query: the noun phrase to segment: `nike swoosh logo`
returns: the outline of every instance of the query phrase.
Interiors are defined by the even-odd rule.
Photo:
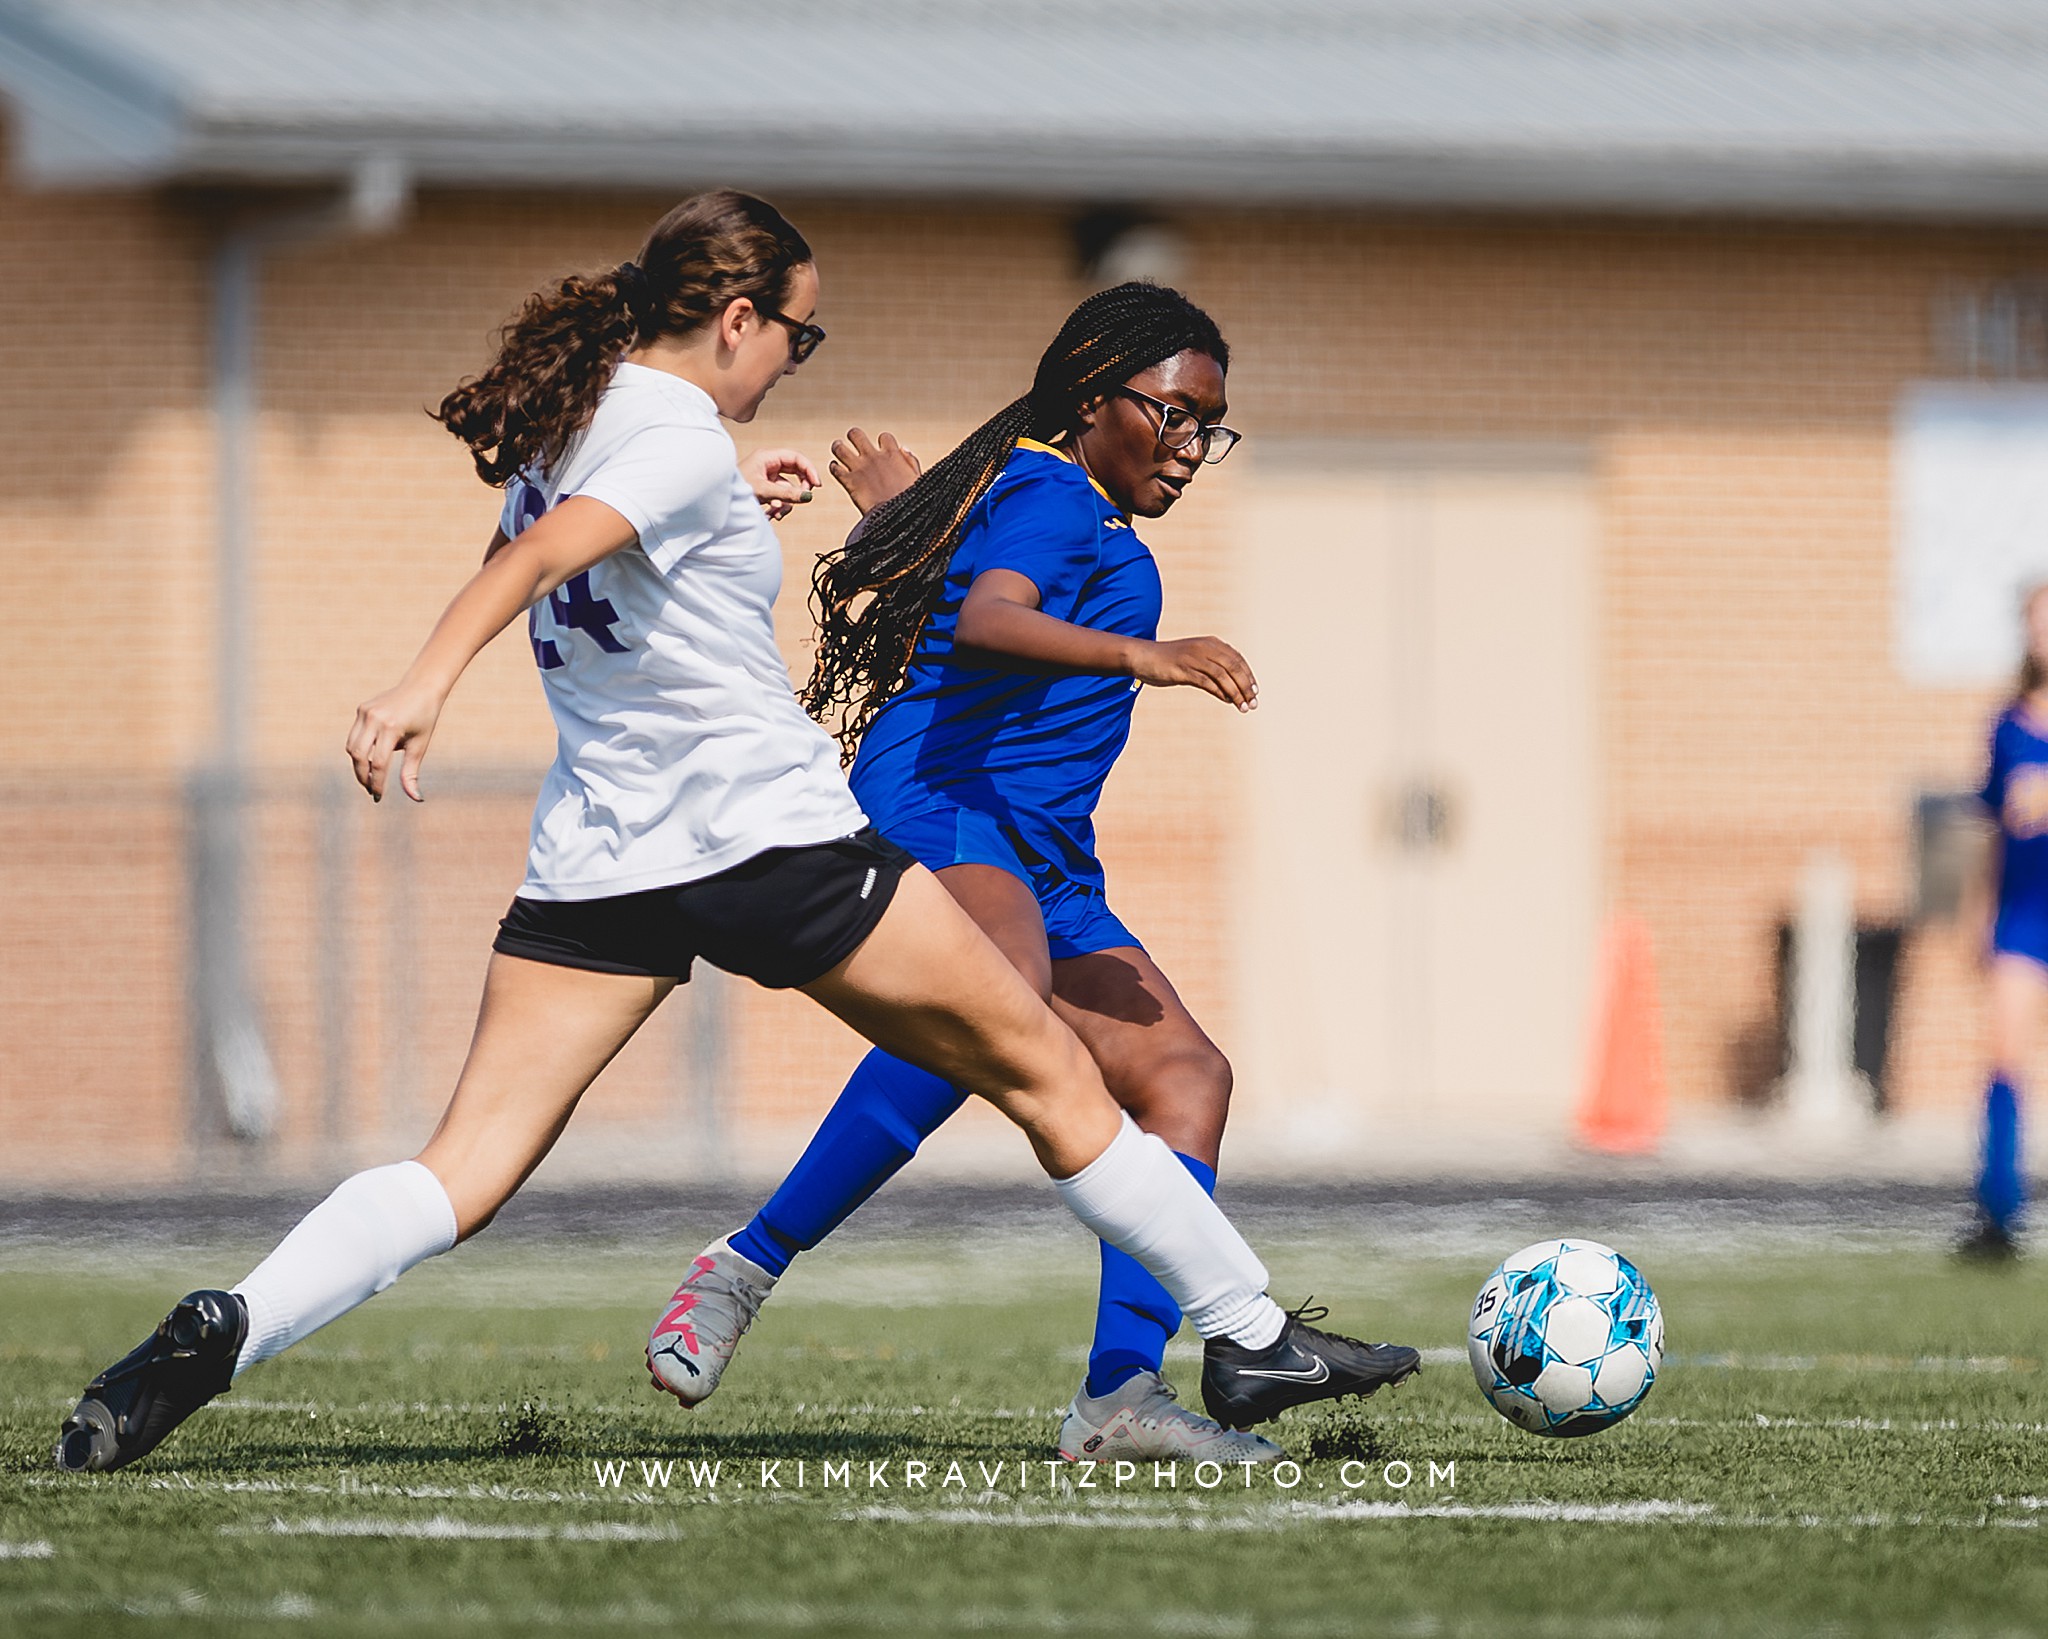
[[[1237,1375],[1241,1376],[1313,1384],[1325,1382],[1330,1374],[1327,1362],[1318,1357],[1312,1371],[1297,1371],[1242,1369]]]

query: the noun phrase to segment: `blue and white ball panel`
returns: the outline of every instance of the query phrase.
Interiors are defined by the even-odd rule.
[[[1506,1259],[1483,1285],[1473,1306],[1467,1353],[1481,1391],[1504,1417],[1530,1432],[1557,1437],[1583,1436],[1611,1426],[1632,1412],[1652,1387],[1662,1355],[1663,1325],[1656,1297],[1633,1264],[1613,1249],[1589,1240],[1552,1240],[1526,1247]]]

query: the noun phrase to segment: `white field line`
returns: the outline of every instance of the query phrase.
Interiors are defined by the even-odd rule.
[[[229,1394],[201,1408],[207,1412],[283,1413],[303,1416],[370,1415],[490,1415],[514,1413],[519,1406],[506,1398],[487,1402],[361,1401],[352,1403],[306,1400],[265,1400]],[[1012,1407],[964,1406],[956,1399],[947,1405],[821,1404],[798,1402],[791,1407],[792,1414],[816,1417],[880,1416],[925,1417],[959,1413],[1001,1420],[1048,1419],[1063,1416],[1066,1407]],[[595,1416],[629,1416],[662,1409],[667,1402],[652,1395],[648,1401],[624,1404],[578,1402],[558,1408],[541,1405],[540,1409]],[[76,1395],[58,1397],[13,1397],[15,1409],[72,1408]]]
[[[54,1557],[53,1545],[44,1539],[24,1542],[0,1541],[0,1561],[13,1560],[45,1560]]]
[[[311,1417],[322,1415],[482,1415],[513,1414],[525,1401],[454,1402],[398,1401],[342,1403],[336,1402],[263,1400],[229,1395],[209,1403],[203,1410],[225,1412],[287,1413]],[[539,1410],[610,1416],[630,1415],[659,1405],[653,1400],[639,1405],[587,1404],[580,1401],[571,1408],[536,1403]]]
[[[320,1609],[306,1595],[287,1593],[259,1602],[210,1599],[197,1589],[187,1587],[171,1598],[116,1599],[88,1591],[54,1599],[47,1594],[16,1602],[12,1610],[35,1616],[57,1613],[88,1613],[101,1619],[98,1630],[104,1630],[107,1618],[191,1620],[201,1613],[248,1622],[304,1621],[320,1616]],[[448,1612],[434,1611],[430,1623],[425,1607],[418,1607],[422,1620],[407,1625],[398,1631],[428,1631],[429,1627],[447,1625]]]
[[[1953,1419],[1923,1420],[1896,1423],[1893,1419],[1845,1418],[1815,1420],[1755,1413],[1747,1419],[1729,1419],[1714,1423],[1674,1418],[1651,1420],[1679,1426],[1749,1426],[1757,1428],[1821,1428],[1859,1432],[1955,1433],[1963,1432],[2024,1433],[2048,1433],[2048,1423],[2030,1423],[1996,1420],[1968,1423]]]
[[[1911,1357],[1865,1354],[1798,1355],[1782,1354],[1746,1354],[1735,1350],[1694,1354],[1666,1354],[1665,1368],[1793,1373],[1820,1371],[1844,1371],[1910,1373],[2024,1373],[2040,1371],[2042,1362],[2033,1358],[1998,1355],[1958,1357],[1931,1356]],[[1420,1350],[1424,1365],[1465,1365],[1469,1357],[1463,1347],[1433,1346]],[[1195,1362],[1202,1358],[1201,1344],[1178,1340],[1168,1345],[1165,1359]],[[1061,1359],[1073,1362],[1086,1361],[1088,1352],[1081,1346],[1061,1350]]]
[[[982,1491],[979,1506],[923,1508],[879,1504],[834,1514],[840,1520],[971,1525],[1024,1529],[1052,1527],[1258,1531],[1318,1520],[1385,1521],[1460,1518],[1562,1523],[1697,1523],[1739,1527],[2039,1529],[2048,1518],[2048,1497],[1994,1495],[1978,1517],[1961,1519],[1877,1514],[1723,1515],[1714,1505],[1655,1499],[1622,1503],[1562,1503],[1539,1500],[1485,1504],[1407,1504],[1395,1501],[1277,1502],[1240,1513],[1213,1516],[1143,1497],[1112,1494],[1089,1502],[1085,1509],[1044,1507],[1021,1494]],[[336,1484],[271,1480],[197,1481],[177,1475],[149,1479],[149,1489],[222,1495],[516,1504],[566,1508],[657,1508],[714,1499],[712,1491],[620,1487],[599,1492],[534,1490],[503,1486],[391,1486],[344,1479]],[[579,1530],[607,1531],[610,1527],[493,1526],[509,1538],[563,1536],[574,1541]],[[0,1544],[0,1558],[49,1558],[53,1551],[48,1543]],[[225,1527],[238,1534],[295,1534],[280,1517],[269,1527]],[[743,1484],[717,1488],[715,1500],[766,1494]],[[25,1476],[31,1488],[76,1484],[63,1476]],[[621,1527],[611,1533],[650,1532],[644,1540],[667,1540],[660,1527]],[[299,1534],[349,1535],[319,1522]],[[430,1522],[406,1522],[412,1534],[432,1534]],[[392,1534],[366,1527],[355,1535]],[[1993,1515],[2000,1510],[2021,1510],[2018,1515]]]
[[[1697,1418],[1636,1413],[1627,1420],[1631,1425],[1725,1430],[1818,1429],[1863,1433],[1938,1434],[2048,1434],[2048,1423],[1993,1420],[1965,1422],[1957,1419],[1909,1420],[1858,1418],[1811,1419],[1760,1414],[1719,1418]],[[1438,1412],[1429,1414],[1426,1421],[1492,1427],[1503,1421],[1497,1415],[1475,1410],[1460,1412]]]
[[[1111,1612],[967,1605],[926,1612],[874,1604],[778,1602],[742,1598],[720,1605],[717,1627],[723,1633],[855,1631],[898,1639],[907,1634],[938,1635],[1037,1633],[1128,1639],[1131,1634],[1159,1635],[1163,1639],[1354,1639],[1360,1628],[1356,1618],[1278,1620],[1210,1609],[1173,1608]],[[174,1598],[109,1600],[90,1593],[43,1594],[24,1608],[36,1616],[73,1613],[133,1618],[190,1621],[200,1614],[252,1622],[317,1619],[328,1613],[398,1633],[434,1633],[471,1628],[489,1608],[474,1594],[454,1604],[355,1599],[329,1613],[303,1595],[286,1594],[259,1604],[219,1600],[189,1588]],[[506,1614],[522,1627],[561,1629],[578,1635],[671,1630],[676,1624],[674,1605],[645,1599],[617,1600],[601,1605],[571,1607],[520,1598]],[[1625,1625],[1528,1619],[1519,1628],[1532,1639],[1583,1639],[1590,1633],[1628,1639],[1648,1631],[1638,1620]],[[1427,1634],[1438,1629],[1426,1620],[1388,1631]]]
[[[261,1400],[230,1395],[209,1403],[205,1411],[279,1413],[303,1415],[476,1415],[509,1414],[519,1408],[508,1400],[457,1403],[414,1401],[359,1402],[347,1405],[337,1402]],[[964,1407],[956,1400],[946,1405],[820,1404],[797,1402],[791,1407],[792,1414],[816,1417],[880,1416],[923,1417],[958,1413],[1003,1420],[1053,1418],[1063,1415],[1066,1407]],[[577,1402],[557,1409],[579,1415],[628,1416],[661,1409],[664,1402],[653,1398],[646,1402],[624,1405]],[[72,1407],[76,1397],[16,1401],[17,1405]]]
[[[1414,1506],[1386,1502],[1278,1504],[1233,1514],[1211,1516],[1183,1511],[1100,1512],[1072,1510],[1031,1512],[965,1507],[927,1510],[879,1505],[844,1511],[838,1517],[847,1521],[963,1525],[1009,1528],[1072,1527],[1086,1529],[1264,1532],[1283,1529],[1298,1523],[1331,1520],[1405,1521],[1426,1519],[1499,1520],[1547,1523],[1676,1523],[1708,1519],[1716,1513],[1712,1505],[1663,1500],[1611,1504],[1529,1503],[1488,1505],[1443,1504]]]
[[[1048,1419],[1063,1416],[1067,1407],[963,1407],[956,1398],[946,1406],[931,1406],[915,1403],[905,1406],[896,1406],[873,1403],[845,1404],[814,1404],[799,1402],[792,1408],[795,1413],[826,1417],[875,1416],[916,1417],[943,1415],[964,1411],[970,1415],[1006,1420],[1027,1419]]]
[[[1926,1374],[1955,1373],[1968,1374],[2029,1373],[2041,1370],[2041,1361],[2026,1357],[1996,1356],[1943,1357],[1939,1356],[1905,1357],[1878,1355],[1791,1355],[1727,1353],[1666,1356],[1666,1365],[1687,1369],[1698,1369],[1792,1373],[1824,1370]]]
[[[343,1518],[272,1519],[266,1526],[222,1526],[221,1535],[442,1540],[605,1542],[681,1541],[681,1533],[671,1528],[622,1523],[538,1525],[467,1521],[438,1515],[426,1520]]]
[[[477,1502],[576,1507],[620,1505],[642,1507],[661,1500],[665,1494],[661,1488],[621,1488],[603,1491],[540,1491],[508,1486],[400,1486],[361,1482],[345,1475],[333,1483],[257,1479],[232,1481],[196,1480],[182,1474],[150,1477],[146,1483],[150,1490],[223,1495],[286,1496],[387,1499],[439,1502]],[[22,1483],[31,1488],[67,1488],[80,1483],[73,1477],[52,1474],[27,1476]],[[675,1497],[685,1499],[701,1494],[687,1487],[676,1487]]]
[[[1821,1428],[1858,1432],[1941,1433],[2048,1433],[2048,1422],[1929,1420],[1899,1421],[1891,1419],[1850,1418],[1815,1420],[1759,1414],[1722,1418],[1663,1417],[1638,1413],[1628,1420],[1637,1425],[1730,1429]],[[959,1407],[895,1406],[868,1403],[857,1405],[796,1405],[794,1411],[828,1417],[875,1416],[915,1418],[942,1414]],[[1425,1426],[1445,1422],[1490,1427],[1505,1421],[1495,1413],[1477,1408],[1467,1411],[1427,1411],[1420,1421]],[[967,1408],[969,1415],[999,1419],[1050,1419],[1064,1414],[1064,1408],[975,1408]]]
[[[1634,1503],[1586,1504],[1547,1502],[1413,1505],[1383,1501],[1279,1503],[1231,1514],[1207,1515],[1185,1511],[1031,1510],[990,1507],[914,1508],[880,1505],[845,1511],[836,1517],[851,1522],[946,1525],[1007,1529],[1179,1530],[1260,1533],[1325,1522],[1400,1523],[1434,1520],[1709,1527],[1747,1529],[2040,1529],[2040,1518],[1982,1515],[1971,1519],[1937,1518],[1921,1515],[1728,1515],[1709,1504],[1653,1499]]]
[[[1907,1434],[2048,1434],[2048,1422],[1944,1419],[1841,1418],[1817,1419],[1761,1414],[1716,1418],[1664,1416],[1641,1412],[1628,1419],[1635,1426],[1710,1429],[1785,1429]],[[514,1408],[508,1402],[468,1403],[267,1401],[231,1398],[217,1400],[201,1410],[208,1412],[285,1413],[297,1415],[487,1415],[508,1413]],[[816,1418],[882,1417],[912,1419],[966,1412],[970,1416],[1005,1421],[1047,1421],[1062,1415],[1065,1408],[892,1405],[878,1403],[816,1404],[797,1402],[791,1413]],[[1423,1423],[1492,1427],[1503,1420],[1496,1414],[1477,1408],[1464,1411],[1430,1411]],[[460,1491],[426,1488],[377,1492],[366,1486],[362,1494],[459,1497],[477,1495],[475,1488]],[[638,1414],[649,1407],[578,1403],[573,1411],[601,1416]],[[71,1408],[72,1396],[57,1400],[14,1398],[16,1408]],[[33,1486],[77,1482],[32,1475],[22,1482]],[[271,1482],[236,1482],[230,1489],[260,1487]],[[508,1500],[548,1500],[543,1494],[535,1493]],[[149,1482],[157,1486],[186,1483],[157,1480]],[[304,1487],[319,1492],[344,1488]]]
[[[1700,1354],[1666,1354],[1663,1369],[1749,1371],[1764,1373],[1800,1373],[1826,1370],[1918,1374],[1974,1374],[2029,1373],[2040,1370],[2040,1361],[2025,1357],[1999,1356],[1946,1357],[1930,1356],[1742,1354],[1738,1351]],[[1429,1348],[1421,1351],[1425,1364],[1467,1364],[1468,1356],[1463,1348]]]

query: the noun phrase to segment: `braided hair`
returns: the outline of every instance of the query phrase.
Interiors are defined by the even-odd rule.
[[[797,268],[814,260],[810,246],[780,212],[763,200],[732,190],[715,190],[686,199],[654,225],[636,259],[593,276],[571,275],[531,297],[501,333],[499,356],[483,374],[456,387],[431,414],[470,448],[478,473],[489,485],[502,486],[527,469],[544,470],[562,456],[588,426],[622,353],[664,336],[687,336],[714,322],[730,303],[745,296],[760,306],[781,306]]]
[[[983,423],[900,494],[876,507],[846,545],[821,557],[813,577],[813,609],[820,633],[816,664],[802,696],[806,709],[823,723],[839,718],[835,732],[848,762],[879,709],[900,685],[926,621],[941,596],[952,557],[969,516],[1010,459],[1020,436],[1053,441],[1072,432],[1079,407],[1182,351],[1200,352],[1227,370],[1229,349],[1212,318],[1177,291],[1147,282],[1127,282],[1090,296],[1072,312],[1040,359],[1032,389]]]

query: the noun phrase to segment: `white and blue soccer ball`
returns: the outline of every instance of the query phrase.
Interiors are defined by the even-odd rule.
[[[1640,1405],[1654,1383],[1663,1354],[1663,1322],[1657,1298],[1634,1264],[1613,1249],[1588,1239],[1560,1239],[1537,1242],[1506,1258],[1481,1287],[1470,1317],[1468,1355],[1480,1389],[1500,1414],[1526,1431],[1553,1437],[1584,1436],[1612,1427]]]

